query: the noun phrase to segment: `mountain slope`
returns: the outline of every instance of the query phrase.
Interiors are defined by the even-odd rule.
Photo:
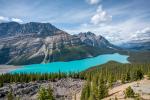
[[[15,22],[10,22],[8,23],[1,23],[0,26],[0,64],[23,64],[44,63],[56,61],[66,61],[85,58],[88,57],[96,56],[100,54],[117,52],[117,51],[121,49],[117,47],[108,42],[105,38],[101,36],[97,36],[94,34],[90,32],[84,33],[80,33],[76,35],[71,35],[63,31],[48,23],[38,23],[32,22],[24,24],[20,24]]]
[[[146,41],[142,41],[136,40],[138,41],[133,41],[126,43],[123,44],[122,47],[130,50],[140,50],[149,51],[150,49],[150,40]]]

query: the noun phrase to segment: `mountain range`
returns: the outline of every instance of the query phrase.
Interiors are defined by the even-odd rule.
[[[72,60],[79,59],[96,56],[100,54],[108,53],[112,53],[116,52],[122,49],[112,44],[102,36],[97,36],[93,33],[92,32],[80,33],[75,35],[71,35],[64,31],[57,28],[51,24],[49,23],[42,23],[32,22],[24,24],[20,24],[16,22],[9,22],[7,23],[1,23],[0,26],[0,64],[9,64],[22,65],[40,63],[44,63],[58,61],[68,61]]]

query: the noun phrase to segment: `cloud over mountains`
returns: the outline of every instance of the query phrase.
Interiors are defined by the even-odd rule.
[[[11,22],[11,21],[20,23],[24,22],[20,19],[18,18],[10,18],[2,16],[0,16],[0,23],[3,22]]]
[[[100,5],[97,10],[95,15],[93,15],[91,19],[91,23],[95,24],[95,25],[103,23],[110,21],[111,21],[112,17],[112,16],[107,13],[107,12],[102,9],[102,5]]]
[[[149,9],[150,1],[148,0],[55,0],[55,2],[52,0],[33,0],[31,4],[31,0],[6,0],[0,0],[0,22],[4,22],[15,21],[21,23],[32,22],[42,22],[51,23],[59,28],[64,30],[72,34],[76,34],[80,32],[92,31],[93,32],[99,35],[100,34],[107,38],[108,40],[113,42],[114,43],[118,42],[118,40],[126,41],[132,39],[128,37],[133,37],[138,34],[142,37],[144,33],[135,33],[139,30],[142,30],[148,27],[150,27],[150,7]]]

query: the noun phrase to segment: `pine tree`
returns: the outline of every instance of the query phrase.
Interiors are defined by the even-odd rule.
[[[137,69],[136,71],[135,69],[133,76],[134,74],[133,78],[134,76],[134,80],[140,80],[144,77],[143,73],[141,69]]]
[[[11,86],[9,86],[10,88],[10,90],[7,96],[7,100],[14,100],[15,98],[13,94],[13,91]]]
[[[115,100],[119,100],[118,99],[115,95]]]
[[[3,83],[0,79],[0,87],[3,87]]]
[[[93,77],[92,83],[91,90],[93,93],[93,97],[97,99],[99,98],[98,95],[98,76],[96,74],[95,77]]]
[[[132,88],[129,86],[125,91],[125,97],[132,98],[133,98],[135,94]]]
[[[125,82],[125,80],[126,78],[124,74],[121,76],[121,81],[123,85]]]
[[[82,90],[81,97],[80,99],[83,100],[85,100],[86,96],[85,98],[86,90],[86,85],[85,85]]]
[[[103,77],[101,77],[100,81],[99,79],[98,91],[98,95],[99,99],[101,99],[107,96],[108,94],[108,89],[104,81]]]
[[[148,78],[150,81],[150,71],[148,74]]]
[[[54,100],[54,97],[53,97],[51,88],[49,86],[49,89],[41,88],[38,94],[38,100]]]
[[[130,81],[131,79],[129,70],[126,74],[126,81]]]
[[[95,99],[93,94],[90,94],[90,96],[88,100],[97,100]]]
[[[108,81],[110,89],[113,85],[114,79],[114,77],[112,75],[110,75]]]

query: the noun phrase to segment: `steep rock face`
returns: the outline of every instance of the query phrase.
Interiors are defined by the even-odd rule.
[[[31,35],[23,36],[19,36],[7,38],[2,38],[0,41],[0,52],[1,56],[0,58],[2,59],[6,58],[4,62],[0,62],[2,63],[7,62],[7,64],[16,63],[18,62],[26,64],[25,62],[31,63],[43,62],[49,62],[51,61],[49,57],[52,55],[54,50],[59,50],[63,48],[65,47],[63,46],[73,46],[79,44],[80,44],[80,40],[77,38],[73,37],[70,35],[61,33],[61,34],[56,35],[52,36],[48,36],[44,38],[36,37],[35,37]],[[34,62],[34,59],[36,59],[36,61]]]
[[[82,42],[86,44],[87,45],[95,47],[105,48],[109,46],[111,47],[114,45],[110,46],[112,45],[103,37],[99,35],[100,36],[96,36],[94,33],[88,32],[86,33],[79,33],[78,35]]]
[[[30,34],[38,36],[46,36],[58,34],[62,31],[58,29],[54,26],[49,23],[42,23],[32,22],[24,24],[20,24],[16,22],[10,22],[8,23],[1,23],[0,26],[0,34],[1,38],[2,36],[4,37],[18,35],[23,35]]]
[[[80,33],[77,35],[71,35],[61,30],[50,24],[46,23],[38,23],[32,22],[25,24],[20,24],[15,22],[11,22],[9,23],[1,23],[0,26],[0,64],[23,64],[44,63],[56,61],[65,61],[79,59],[90,57],[105,53],[111,53],[115,52],[119,49],[118,48],[108,42],[105,38],[101,36],[97,36],[93,33],[89,32],[85,33]]]

